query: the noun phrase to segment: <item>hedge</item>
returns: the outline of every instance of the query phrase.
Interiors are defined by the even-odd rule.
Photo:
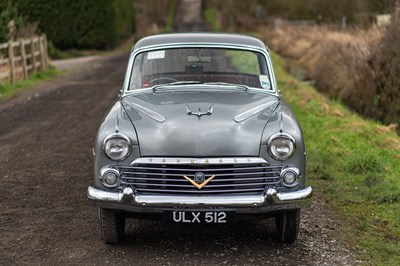
[[[22,21],[22,19],[18,13],[16,6],[12,5],[11,1],[9,0],[0,0],[0,43],[7,42],[8,40],[9,35],[8,24],[11,20],[13,20],[16,28],[17,28],[21,25]]]
[[[122,38],[130,36],[135,29],[135,16],[132,0],[54,0],[50,1],[46,0],[17,0],[16,2],[20,13],[29,21],[35,21],[39,22],[39,30],[47,34],[48,39],[58,48],[63,49],[73,48],[98,49],[108,49],[116,46]]]

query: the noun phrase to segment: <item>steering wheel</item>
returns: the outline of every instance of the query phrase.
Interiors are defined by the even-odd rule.
[[[155,85],[165,83],[177,82],[178,80],[173,78],[167,77],[158,77],[160,78],[155,78],[149,81],[150,86],[151,85]],[[169,81],[167,82],[162,82],[164,81]]]

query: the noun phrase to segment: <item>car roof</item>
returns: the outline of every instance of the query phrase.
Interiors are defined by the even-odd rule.
[[[172,33],[170,34],[164,34],[154,35],[143,38],[136,43],[133,50],[135,50],[151,46],[156,46],[168,44],[168,45],[189,43],[192,44],[194,43],[199,44],[203,43],[212,44],[220,44],[246,46],[250,46],[262,49],[267,50],[265,44],[257,38],[245,35],[238,34],[220,33]]]

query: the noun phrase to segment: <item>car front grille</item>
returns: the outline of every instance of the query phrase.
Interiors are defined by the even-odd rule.
[[[242,159],[239,163],[212,163],[202,164],[194,162],[190,163],[170,163],[166,164],[161,162],[146,163],[144,162],[136,163],[130,166],[118,166],[121,176],[123,186],[134,186],[137,192],[141,194],[208,194],[249,193],[260,193],[267,187],[280,185],[280,172],[282,167],[278,166],[270,166],[265,162],[248,162],[244,163]],[[200,189],[197,188],[183,177],[186,176],[193,180],[195,174],[200,172],[203,173],[206,180],[215,174],[215,176],[210,182]]]

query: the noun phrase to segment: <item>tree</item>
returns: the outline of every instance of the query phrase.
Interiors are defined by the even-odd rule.
[[[12,36],[9,36],[9,29],[12,23],[15,28],[16,31],[19,28],[22,23],[22,19],[18,12],[18,11],[17,7],[13,5],[11,1],[0,0],[0,43],[8,41],[8,39]]]

